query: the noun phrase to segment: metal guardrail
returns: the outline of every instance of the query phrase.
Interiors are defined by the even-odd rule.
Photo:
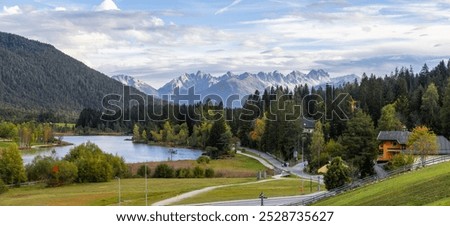
[[[27,186],[37,185],[35,184],[37,184],[45,182],[43,181],[33,181],[31,182],[27,182],[16,184],[11,184],[5,185],[10,188],[16,187]]]
[[[298,206],[303,205],[301,206],[309,205],[325,198],[331,197],[350,190],[360,187],[389,178],[393,176],[398,175],[405,172],[411,171],[424,166],[427,166],[443,162],[450,161],[450,155],[439,156],[439,157],[423,161],[409,165],[404,166],[394,170],[387,171],[387,176],[383,178],[379,178],[377,175],[365,177],[365,178],[354,181],[352,183],[344,185],[340,187],[332,189],[324,193],[319,194],[311,196],[299,202],[288,204],[291,206]]]

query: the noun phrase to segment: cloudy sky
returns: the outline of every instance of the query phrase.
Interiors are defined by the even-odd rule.
[[[281,0],[222,0],[216,1],[202,0],[79,0],[0,0],[0,31],[13,33],[51,44],[71,56],[108,75],[123,73],[137,77],[158,88],[166,82],[184,72],[192,73],[200,70],[219,76],[230,70],[235,73],[279,70],[285,72],[296,70],[307,72],[312,69],[324,69],[334,76],[354,73],[360,75],[364,72],[380,75],[388,74],[397,67],[412,66],[417,73],[425,62],[434,67],[437,61],[450,59],[450,0],[408,1],[356,1],[334,0],[309,1]]]

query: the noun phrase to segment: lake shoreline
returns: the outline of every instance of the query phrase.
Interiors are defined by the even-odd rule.
[[[47,156],[55,155],[54,156],[62,159],[75,146],[88,142],[94,143],[104,152],[123,157],[126,163],[153,162],[158,162],[170,160],[174,161],[181,160],[195,160],[204,153],[202,150],[182,147],[173,147],[154,144],[150,144],[134,143],[129,140],[132,136],[94,136],[96,135],[82,136],[77,135],[75,136],[67,136],[63,137],[63,141],[69,145],[59,146],[40,146],[37,148],[22,151],[22,158],[24,159],[24,163],[30,163],[36,155]]]

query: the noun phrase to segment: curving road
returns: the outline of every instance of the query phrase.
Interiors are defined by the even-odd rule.
[[[304,173],[305,163],[301,162],[294,166],[290,167],[282,167],[282,162],[277,159],[273,156],[263,152],[256,150],[248,148],[243,148],[247,151],[259,156],[261,158],[262,158],[267,161],[276,168],[279,172],[280,173],[284,171],[286,171],[301,178],[308,179],[312,178],[316,183],[319,179],[320,180],[320,184],[323,184],[323,175],[312,175],[305,172]]]
[[[292,203],[298,203],[307,198],[324,192],[323,190],[322,192],[318,192],[306,195],[293,196],[277,197],[269,197],[266,199],[264,199],[264,205],[267,206],[277,206],[288,205]],[[250,199],[248,200],[224,201],[220,202],[216,202],[197,204],[193,204],[196,206],[260,206],[261,204],[261,200],[259,199]]]

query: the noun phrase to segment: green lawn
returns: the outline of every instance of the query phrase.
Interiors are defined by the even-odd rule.
[[[256,172],[262,170],[266,170],[266,167],[262,165],[259,161],[249,157],[237,154],[236,154],[234,158],[226,159],[215,160],[211,160],[207,166],[213,168],[216,173],[222,173],[230,176],[227,177],[245,177],[254,176],[256,179]]]
[[[118,180],[109,182],[89,184],[76,184],[55,188],[46,188],[42,185],[38,185],[11,189],[6,193],[0,195],[0,206],[94,206],[117,205],[118,201]],[[205,187],[227,184],[240,183],[254,181],[256,180],[252,178],[240,178],[236,179],[226,178],[202,179],[152,179],[148,179],[149,194],[148,198],[149,204],[187,192]],[[145,179],[121,179],[122,205],[127,205],[134,206],[145,205]]]
[[[194,197],[183,200],[175,205],[191,204],[198,203],[204,203],[220,201],[238,200],[249,199],[253,199],[258,198],[260,192],[264,192],[267,197],[271,197],[290,196],[306,194],[310,193],[310,181],[304,181],[304,188],[303,193],[301,189],[302,184],[299,179],[292,179],[288,178],[290,179],[274,180],[272,179],[259,183],[243,185],[237,185],[226,187],[220,188],[198,195]],[[317,183],[312,183],[313,190],[311,191],[316,192],[317,190]]]
[[[450,163],[443,163],[394,177],[390,179],[349,192],[319,202],[314,205],[320,206],[324,205],[343,206],[411,206],[434,205],[450,205]]]

